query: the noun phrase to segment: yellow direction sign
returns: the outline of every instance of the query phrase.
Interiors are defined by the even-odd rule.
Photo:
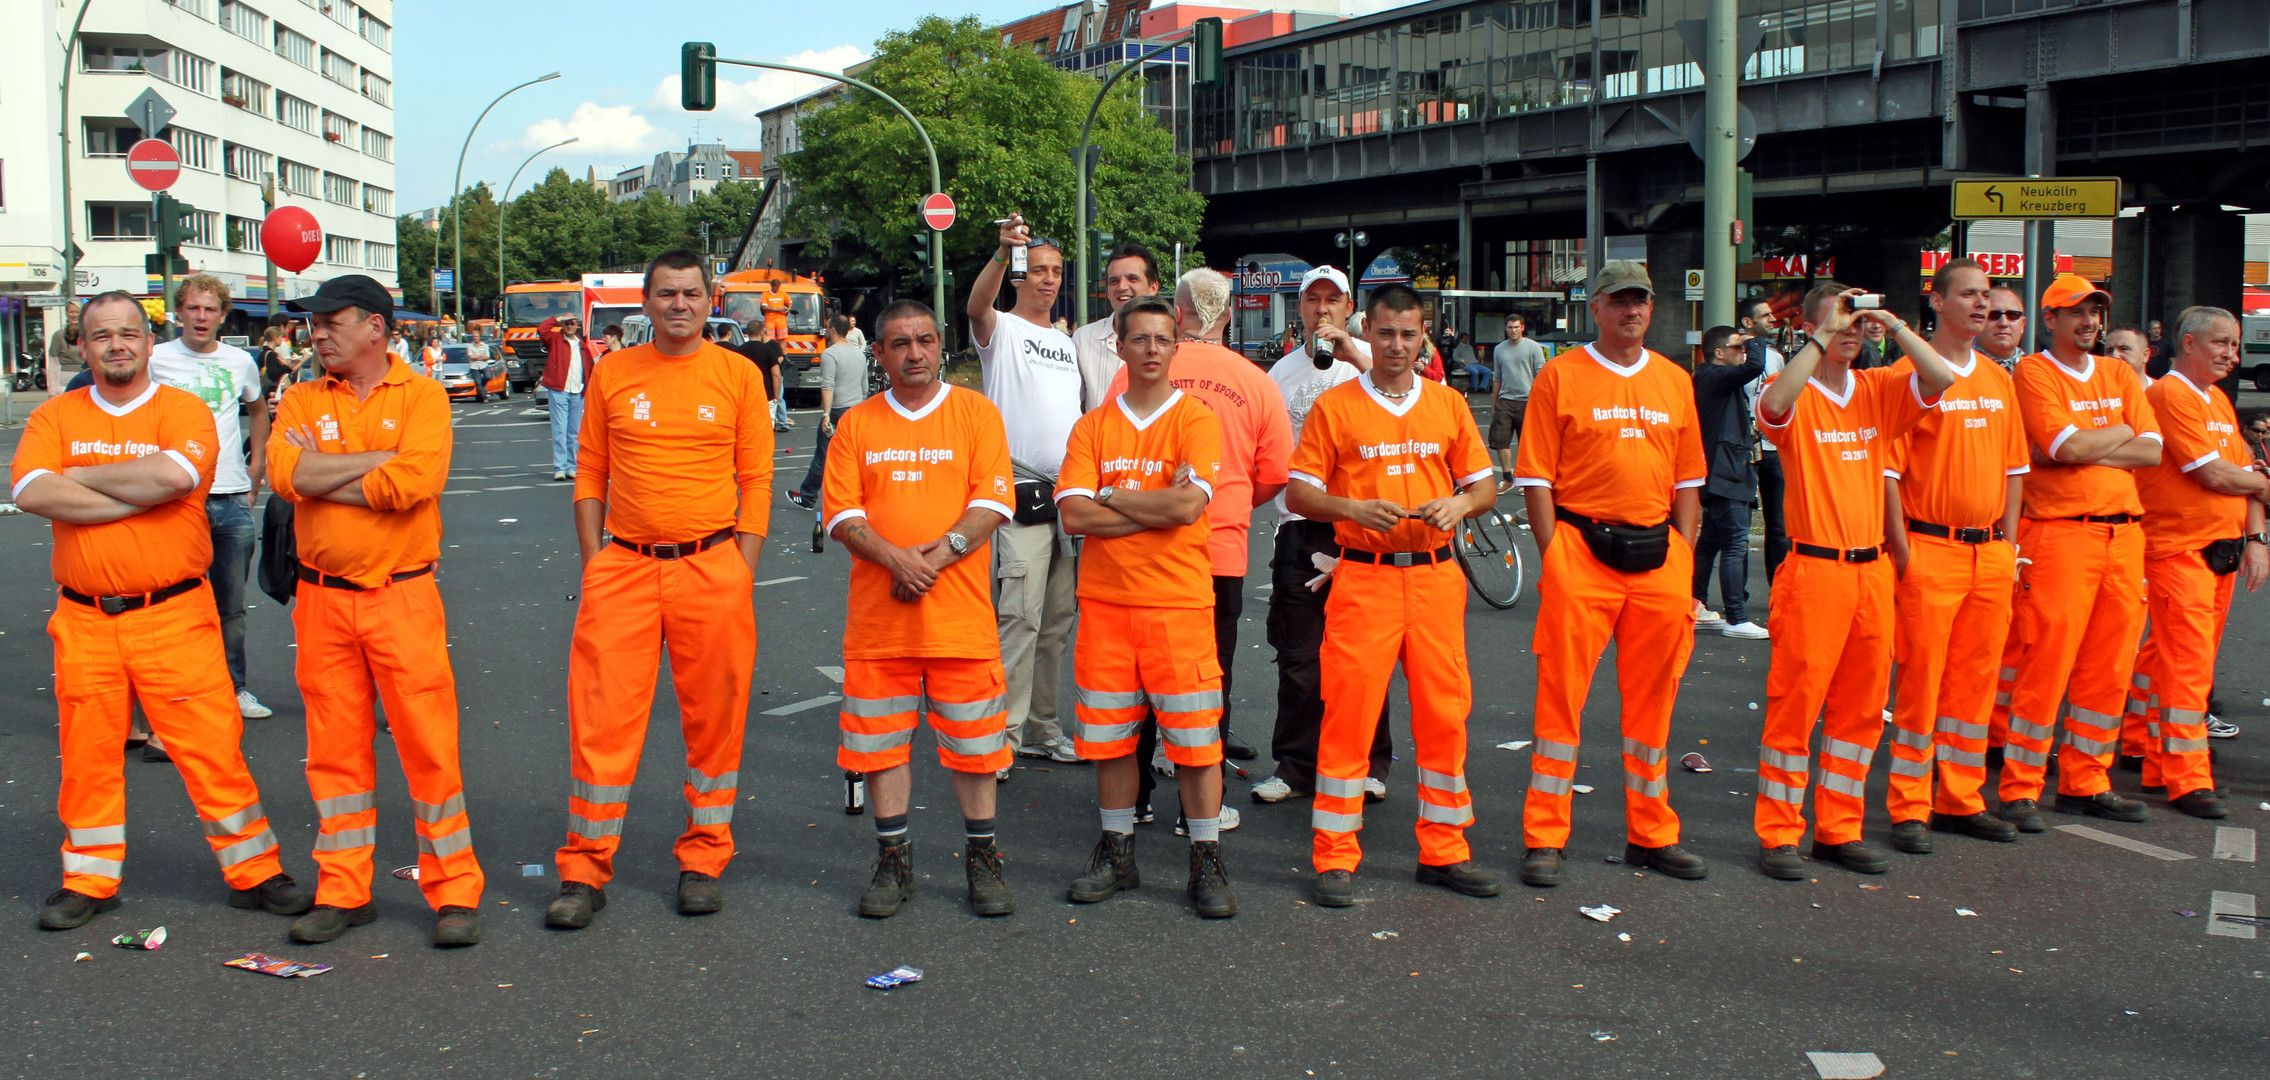
[[[2118,177],[1959,179],[1953,183],[1952,216],[1958,220],[1983,219],[2027,219],[2114,218],[2121,210],[2121,185]]]

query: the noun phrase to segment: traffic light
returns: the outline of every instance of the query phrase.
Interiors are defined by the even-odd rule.
[[[716,104],[716,50],[713,43],[701,42],[687,42],[682,45],[681,70],[681,106],[688,111],[712,111]]]
[[[910,236],[919,278],[923,285],[931,285],[935,279],[935,271],[930,262],[930,236],[926,233],[917,233]]]
[[[1223,76],[1223,20],[1217,16],[1197,19],[1192,29],[1192,44],[1191,83],[1198,86],[1209,86],[1221,83]]]
[[[1090,229],[1089,234],[1089,248],[1093,265],[1092,280],[1100,285],[1106,279],[1112,251],[1116,244],[1115,234],[1097,229]]]
[[[194,230],[195,208],[161,192],[155,195],[154,202],[156,244],[160,254],[178,258],[180,245],[195,240]]]

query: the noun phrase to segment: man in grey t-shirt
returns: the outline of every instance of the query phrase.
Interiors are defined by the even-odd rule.
[[[798,506],[809,509],[815,506],[820,493],[828,447],[837,420],[850,408],[862,402],[867,395],[868,378],[867,359],[863,349],[849,344],[846,339],[855,327],[848,316],[838,314],[829,319],[826,329],[828,344],[820,356],[822,422],[817,437],[815,453],[802,484],[787,496]]]
[[[1523,316],[1516,314],[1507,317],[1505,339],[1494,346],[1492,355],[1497,384],[1497,394],[1487,443],[1498,470],[1498,484],[1501,492],[1510,487],[1515,440],[1519,435],[1532,383],[1547,361],[1542,345],[1525,336],[1526,323]]]

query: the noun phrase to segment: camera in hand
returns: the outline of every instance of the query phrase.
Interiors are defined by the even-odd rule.
[[[1852,298],[1852,309],[1857,310],[1875,310],[1882,309],[1884,297],[1882,294],[1863,294]]]
[[[1310,346],[1310,355],[1315,368],[1319,370],[1329,369],[1335,361],[1333,344],[1330,339],[1323,338],[1319,335],[1312,338]]]

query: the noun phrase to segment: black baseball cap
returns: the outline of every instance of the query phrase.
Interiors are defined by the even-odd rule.
[[[391,317],[394,310],[392,297],[382,284],[369,276],[355,274],[336,277],[323,282],[314,294],[286,302],[286,308],[296,312],[326,314],[350,307]]]

